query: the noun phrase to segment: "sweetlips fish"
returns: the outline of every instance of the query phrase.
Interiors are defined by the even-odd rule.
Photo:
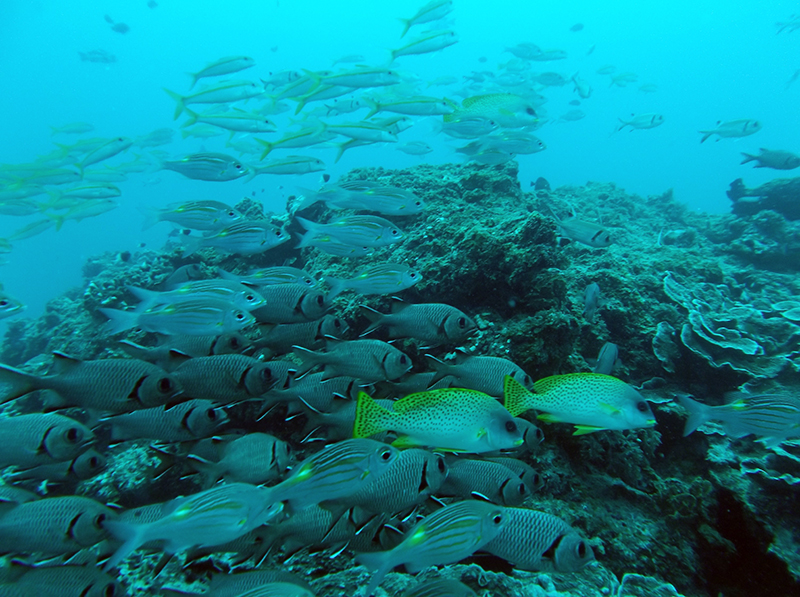
[[[502,508],[485,502],[470,500],[447,505],[426,517],[406,533],[402,542],[391,550],[377,553],[363,553],[356,556],[356,561],[374,572],[364,594],[370,596],[381,583],[386,574],[397,566],[403,564],[408,572],[414,573],[433,565],[452,564],[472,555],[497,536],[507,526],[507,518]]]
[[[762,128],[762,123],[756,120],[741,119],[727,122],[718,121],[715,129],[702,130],[698,131],[703,135],[700,142],[702,143],[713,135],[717,135],[720,138],[737,138],[751,135],[759,132]]]
[[[497,400],[486,394],[468,389],[448,388],[411,394],[392,404],[392,411],[381,407],[366,393],[359,393],[353,437],[368,437],[387,430],[395,431],[401,434],[393,444],[398,447],[423,446],[449,451],[478,453],[513,448],[522,444],[522,434],[511,415]]]
[[[535,382],[531,391],[509,376],[504,379],[504,403],[509,412],[516,416],[530,409],[541,411],[537,418],[546,422],[557,422],[572,423],[576,425],[575,436],[602,430],[621,430],[653,427],[656,421],[651,409],[639,392],[624,382],[614,377],[597,373],[573,373],[547,377]]]

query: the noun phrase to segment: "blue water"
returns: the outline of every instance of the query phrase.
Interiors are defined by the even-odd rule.
[[[797,111],[800,82],[786,89],[787,82],[798,67],[799,33],[776,34],[775,22],[787,19],[797,6],[790,1],[761,3],[740,1],[647,3],[619,1],[613,3],[496,1],[490,3],[459,0],[446,24],[459,34],[459,43],[433,55],[400,57],[395,66],[428,81],[443,75],[465,75],[474,70],[493,70],[511,57],[503,48],[523,41],[568,51],[568,60],[534,64],[534,70],[559,72],[568,78],[576,71],[594,87],[593,95],[580,106],[586,119],[565,124],[549,122],[536,133],[549,147],[541,154],[518,156],[522,186],[543,175],[555,186],[608,180],[632,192],[648,196],[673,188],[677,198],[695,209],[716,213],[728,211],[727,184],[742,175],[749,187],[770,179],[776,173],[739,165],[740,153],[764,147],[797,151],[800,126]],[[190,73],[225,55],[252,55],[258,66],[231,78],[254,78],[285,69],[327,70],[338,56],[363,53],[370,65],[386,64],[388,52],[427,28],[420,25],[400,43],[400,16],[412,16],[421,2],[325,1],[208,2],[181,0],[161,0],[151,9],[144,0],[119,3],[76,0],[71,2],[7,0],[0,5],[0,51],[2,135],[0,163],[25,163],[53,149],[49,126],[78,121],[91,122],[97,130],[87,136],[138,136],[163,127],[179,127],[172,118],[174,103],[161,88],[187,92]],[[254,192],[268,209],[280,211],[296,185],[315,186],[320,173],[301,176],[261,176],[252,183],[190,181],[173,172],[135,174],[122,184],[122,206],[115,211],[16,243],[9,264],[0,268],[0,279],[8,291],[29,305],[29,315],[37,315],[46,301],[80,282],[80,269],[87,257],[105,250],[135,249],[142,243],[159,248],[168,229],[165,224],[142,233],[137,205],[161,205],[180,200],[211,198],[233,202]],[[434,134],[434,118],[420,118],[413,128],[401,134],[400,141],[427,140],[436,150],[423,158],[402,154],[390,145],[351,150],[334,166],[335,149],[292,150],[324,159],[333,178],[355,167],[379,165],[392,168],[455,161],[454,143]],[[765,127],[753,137],[700,144],[697,130],[737,118],[759,119]],[[664,114],[666,124],[656,129],[611,134],[620,117],[649,112]],[[545,89],[544,116],[556,120],[577,96],[570,86]],[[177,158],[200,149],[221,150],[221,141],[188,139],[161,148]],[[607,64],[638,74],[639,81],[624,88],[613,87],[595,70]],[[108,65],[79,61],[78,53],[97,49],[116,55],[118,62]],[[36,219],[1,216],[0,237]],[[130,26],[128,34],[115,33],[103,18],[105,14]],[[434,87],[424,92],[452,97],[456,86]],[[639,84],[657,84],[656,93],[640,93]],[[131,160],[136,150],[130,150],[108,164]],[[287,127],[286,114],[278,116],[279,132]],[[582,32],[569,31],[576,22],[584,25]]]

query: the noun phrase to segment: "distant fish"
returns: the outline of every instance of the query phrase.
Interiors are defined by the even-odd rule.
[[[292,267],[284,266],[277,266],[252,270],[245,274],[233,274],[218,267],[217,273],[222,278],[235,281],[252,286],[268,286],[278,284],[303,284],[309,287],[313,287],[317,284],[317,280],[310,274],[304,270]]]
[[[117,60],[116,56],[102,49],[98,49],[85,52],[78,52],[81,61],[105,64],[112,64],[118,61]]]
[[[586,114],[582,110],[576,109],[574,110],[570,110],[563,114],[559,118],[559,122],[574,122],[585,118]]]
[[[601,291],[599,286],[595,281],[586,286],[583,299],[584,305],[583,315],[587,321],[592,322],[594,321],[594,316],[600,305],[601,297]]]
[[[251,166],[251,174],[248,181],[261,174],[284,175],[299,175],[322,171],[326,169],[325,163],[318,158],[309,156],[291,155],[280,159],[276,159],[256,165]]]
[[[344,55],[334,60],[331,65],[335,66],[341,63],[362,63],[366,60],[364,56],[360,54],[352,54],[348,55]]]
[[[574,91],[583,99],[587,99],[591,96],[592,90],[591,86],[586,80],[579,77],[578,73],[576,73],[572,76],[571,80],[574,86]]]
[[[445,344],[456,344],[465,340],[478,328],[473,319],[458,309],[446,304],[432,303],[412,304],[395,300],[390,314],[384,314],[362,305],[362,312],[372,323],[361,335],[365,335],[376,329],[385,327],[391,339],[410,337],[421,341],[430,347]]]
[[[611,375],[613,371],[619,363],[619,350],[616,344],[607,341],[601,348],[598,357],[592,370],[596,373]]]
[[[454,31],[448,30],[436,31],[429,32],[401,47],[391,51],[391,59],[394,60],[399,57],[404,56],[426,54],[436,52],[446,48],[458,42],[458,36]]]
[[[454,579],[438,579],[430,580],[426,579],[418,582],[416,586],[406,590],[400,597],[477,597],[477,595],[471,588],[459,581]]]
[[[198,72],[188,74],[193,79],[189,89],[194,87],[198,80],[202,78],[225,75],[235,73],[255,66],[255,60],[246,56],[233,56],[222,58],[209,64]]]
[[[800,437],[800,399],[786,395],[759,395],[733,394],[727,404],[718,406],[709,406],[696,401],[685,395],[679,395],[675,398],[690,413],[684,429],[684,436],[689,435],[699,427],[709,421],[721,421],[727,435],[737,438],[753,434],[768,447],[773,447],[789,439]]]
[[[718,120],[716,128],[705,130],[700,130],[699,133],[704,134],[700,142],[702,143],[713,135],[716,135],[720,138],[737,138],[751,135],[757,133],[762,129],[762,125],[759,121],[742,119],[738,120],[723,122]]]
[[[60,134],[82,134],[92,132],[96,128],[92,124],[84,122],[74,122],[59,127],[51,126],[52,133],[53,135]]]
[[[234,280],[222,279],[212,279],[210,280],[193,280],[182,283],[162,292],[131,286],[127,287],[128,291],[141,301],[138,306],[139,309],[145,309],[156,305],[175,304],[179,302],[205,299],[224,300],[243,310],[251,311],[265,305],[266,301],[257,291]]]
[[[427,143],[423,141],[412,141],[401,144],[396,147],[397,150],[410,155],[422,156],[432,152],[433,148]]]
[[[86,167],[108,159],[130,148],[133,142],[130,138],[119,137],[110,140],[85,156],[77,166],[82,174]]]
[[[627,72],[616,74],[611,74],[610,79],[610,83],[609,87],[615,86],[622,87],[627,87],[628,84],[638,81],[638,77],[637,73]]]
[[[258,96],[264,93],[264,87],[250,81],[223,81],[214,86],[206,87],[191,95],[183,96],[167,89],[163,90],[178,103],[174,115],[174,120],[179,117],[187,105],[199,103],[204,104],[216,104],[233,102]]]
[[[516,57],[525,60],[532,60],[543,53],[541,49],[536,43],[524,42],[511,47],[506,47],[504,51],[511,53]]]
[[[535,190],[551,190],[551,186],[548,180],[543,177],[538,177],[535,182],[530,185],[533,186]]]
[[[297,222],[307,230],[297,248],[309,246],[309,242],[317,237],[330,235],[341,242],[352,246],[380,247],[387,246],[402,240],[405,236],[403,232],[391,222],[378,216],[356,215],[340,217],[324,224],[311,221],[295,215]]]
[[[143,207],[141,209],[145,215],[145,221],[143,225],[143,231],[162,221],[170,222],[179,226],[195,230],[216,230],[223,228],[243,219],[243,215],[238,210],[218,201],[208,200],[202,200],[183,203],[172,203],[163,208]]]
[[[391,186],[385,186],[373,181],[353,180],[331,185],[327,185],[318,191],[313,191],[300,188],[304,196],[296,211],[303,210],[317,202],[322,200],[329,208],[366,210],[377,212],[383,215],[412,215],[420,213],[425,207],[425,202],[415,194],[407,190]]]
[[[190,179],[219,182],[235,180],[249,174],[251,170],[239,160],[229,155],[218,153],[195,153],[178,160],[162,162],[162,169],[175,171]]]
[[[791,85],[799,78],[800,78],[800,69],[797,69],[792,75],[785,85],[785,89],[787,89],[788,90]]]
[[[332,287],[328,296],[329,301],[345,290],[350,290],[362,295],[389,294],[400,292],[416,284],[422,280],[422,274],[417,270],[413,269],[406,265],[394,263],[388,263],[369,267],[359,272],[354,278],[344,279],[327,276],[323,279]]]
[[[551,215],[555,219],[559,235],[574,241],[593,248],[603,248],[609,246],[613,242],[610,234],[603,226],[590,222],[579,220],[574,213],[572,217],[564,219],[560,219],[551,211]]]
[[[581,23],[576,23],[569,28],[569,31],[574,32],[579,32],[583,30],[585,26]]]
[[[658,90],[658,86],[654,84],[644,84],[638,87],[639,91],[643,92],[644,93],[653,93],[657,91]]]
[[[651,129],[660,126],[664,121],[664,116],[659,114],[642,114],[638,115],[633,115],[627,120],[619,118],[620,124],[616,131],[622,131],[625,127],[630,126],[632,131],[635,129]]]
[[[453,0],[431,0],[419,9],[413,17],[406,19],[400,19],[404,26],[400,37],[403,38],[411,27],[440,20],[449,14],[453,9]]]
[[[185,246],[184,258],[201,249],[210,248],[227,253],[242,255],[254,255],[262,253],[276,247],[290,239],[290,235],[283,229],[263,220],[238,220],[224,228],[212,231],[203,236],[182,236],[181,239]]]
[[[532,57],[531,60],[540,62],[562,60],[567,58],[567,52],[563,50],[555,49],[549,50],[543,50],[538,54]]]
[[[794,169],[800,166],[800,156],[787,151],[779,150],[771,150],[760,147],[760,152],[757,156],[742,152],[745,159],[740,163],[743,164],[753,161],[757,161],[755,168],[769,168],[781,170],[789,170]]]
[[[463,100],[462,105],[452,114],[443,116],[444,123],[452,123],[467,118],[482,118],[496,123],[501,126],[513,128],[536,125],[538,121],[535,107],[531,101],[518,95],[505,93],[494,93],[469,97]]]
[[[498,124],[490,119],[482,116],[476,116],[462,115],[455,119],[445,121],[442,125],[442,132],[447,135],[455,138],[466,139],[474,139],[490,133],[497,128]]]
[[[597,69],[596,73],[602,75],[610,75],[616,71],[616,67],[613,65],[605,65]]]
[[[173,442],[191,441],[210,436],[229,421],[227,415],[220,406],[208,400],[197,400],[193,399],[170,407],[155,407],[105,417],[99,420],[111,427],[111,440],[117,442],[145,439]]]
[[[114,24],[111,28],[112,31],[122,34],[126,34],[130,31],[130,27],[127,24],[119,22]]]

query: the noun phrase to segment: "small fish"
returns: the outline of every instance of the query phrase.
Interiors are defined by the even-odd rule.
[[[573,213],[572,217],[562,220],[557,217],[551,210],[551,215],[555,219],[559,234],[558,242],[562,236],[571,240],[593,248],[603,248],[608,246],[613,242],[610,233],[603,227],[594,223],[581,220]]]
[[[508,522],[494,538],[483,546],[482,550],[506,560],[520,570],[539,570],[551,572],[576,572],[595,559],[591,546],[571,527],[562,520],[550,514],[524,508],[505,507],[502,512]]]
[[[54,169],[37,169],[27,172],[22,177],[24,185],[58,185],[79,182],[82,177],[82,173],[77,171],[63,168],[58,168]]]
[[[411,369],[412,364],[409,357],[391,345],[377,340],[366,340],[344,341],[329,340],[326,352],[315,352],[297,346],[294,353],[302,362],[297,374],[298,378],[319,364],[324,367],[325,379],[337,376],[348,376],[360,379],[366,383],[398,379]]]
[[[383,431],[395,431],[401,434],[393,444],[399,448],[425,446],[441,450],[478,453],[513,448],[522,444],[522,435],[513,418],[497,400],[486,394],[466,389],[449,388],[427,391],[409,395],[394,403],[391,411],[380,406],[366,393],[359,393],[353,437],[368,437]]]
[[[507,518],[501,507],[481,501],[469,500],[448,505],[426,517],[406,533],[401,543],[389,551],[373,553],[363,553],[356,556],[356,562],[375,572],[364,594],[372,595],[387,573],[395,567],[403,564],[408,572],[414,573],[433,565],[452,564],[470,556],[492,540],[507,526]]]
[[[542,85],[550,87],[561,87],[567,84],[568,80],[564,76],[559,73],[553,72],[546,72],[535,76],[532,80]]]
[[[616,344],[607,341],[602,347],[592,371],[595,373],[610,375],[619,363],[619,350]]]
[[[282,504],[269,501],[269,490],[244,483],[232,483],[218,486],[186,497],[179,497],[162,505],[160,517],[150,522],[127,522],[106,520],[104,525],[108,532],[123,543],[104,565],[106,571],[117,566],[134,551],[147,542],[159,540],[164,542],[164,550],[168,553],[175,553],[199,545],[219,545],[233,540],[264,524],[279,515],[283,509]]]
[[[410,155],[422,156],[432,152],[433,148],[429,144],[422,141],[413,141],[401,144],[396,147],[397,150]]]
[[[163,368],[167,368],[174,362],[170,358],[170,352],[175,351],[191,357],[201,357],[222,354],[236,354],[244,352],[250,345],[250,341],[239,333],[228,333],[218,336],[159,336],[158,345],[154,347],[145,347],[126,340],[120,342],[120,348],[129,355],[134,358],[153,363]]]
[[[226,483],[239,482],[257,485],[268,483],[280,478],[292,462],[291,449],[287,443],[271,435],[263,433],[249,433],[224,442],[218,450],[219,458],[215,461],[210,461],[195,455],[190,455],[189,460],[191,465],[206,476],[207,483],[211,485],[224,478]]]
[[[322,235],[311,239],[307,241],[307,246],[319,249],[325,253],[336,256],[351,258],[362,257],[370,254],[374,251],[374,247],[351,245],[329,235]],[[303,237],[298,237],[298,240],[303,240]]]
[[[163,208],[145,207],[141,208],[145,216],[145,221],[142,229],[145,230],[162,221],[170,222],[182,227],[197,230],[218,230],[244,218],[242,213],[224,203],[211,200],[202,200],[183,203],[172,203]]]
[[[401,56],[418,55],[437,52],[457,43],[458,41],[458,36],[453,30],[444,30],[442,31],[433,31],[423,35],[411,41],[404,46],[391,51],[391,57],[392,61]]]
[[[626,87],[629,83],[633,83],[638,81],[638,75],[634,73],[630,72],[624,72],[616,75],[610,73],[610,83],[609,87],[614,86],[622,87]]]
[[[601,297],[601,291],[599,286],[595,281],[587,285],[584,291],[584,306],[583,315],[589,322],[593,322],[595,314],[600,305]]]
[[[574,373],[547,377],[535,382],[531,392],[508,375],[505,379],[504,405],[514,417],[530,409],[543,412],[536,418],[550,423],[557,422],[572,423],[576,425],[575,436],[602,430],[625,430],[651,427],[655,425],[655,418],[648,404],[638,391],[615,377],[594,373]]]
[[[585,26],[581,23],[577,23],[575,24],[569,28],[569,31],[574,32],[579,32],[583,30]]]
[[[235,281],[251,286],[268,286],[278,284],[304,284],[309,287],[313,287],[318,283],[309,273],[304,270],[292,267],[284,266],[278,266],[252,270],[246,275],[233,274],[220,268],[217,269],[217,273],[221,278]]]
[[[235,180],[249,174],[250,168],[232,156],[219,153],[199,153],[189,155],[177,161],[162,161],[162,169],[175,171],[190,179],[219,182]]]
[[[134,142],[130,139],[122,137],[118,137],[110,140],[85,156],[81,162],[77,166],[81,175],[86,167],[100,162],[115,156],[131,147]]]
[[[335,73],[329,73],[322,76],[321,79],[326,85],[350,87],[351,88],[368,88],[394,85],[400,83],[401,79],[399,73],[393,70],[381,67],[360,67],[352,70]]]
[[[577,110],[570,110],[559,117],[559,122],[574,122],[585,118],[586,114],[581,110],[575,109]]]
[[[168,408],[160,407],[142,409],[128,413],[109,416],[99,420],[104,423],[109,424],[111,428],[111,440],[117,442],[146,439],[173,442],[191,441],[211,436],[228,422],[228,415],[211,400],[197,400],[193,399]]]
[[[56,231],[60,230],[66,220],[74,220],[78,222],[90,217],[95,217],[116,209],[121,204],[111,199],[88,199],[82,201],[71,207],[64,214],[48,214],[51,219],[55,222],[55,227]]]
[[[329,305],[324,294],[317,289],[301,283],[288,283],[260,287],[260,292],[266,301],[267,305],[254,311],[253,315],[262,323],[297,323],[317,320],[323,317]]]
[[[74,122],[59,127],[51,126],[50,127],[52,131],[52,135],[61,134],[82,134],[92,132],[96,128],[92,124],[84,122]]]
[[[58,352],[54,352],[53,374],[42,376],[34,375],[0,363],[0,380],[3,384],[2,403],[21,397],[35,390],[49,389],[55,391],[65,404],[115,412],[125,412],[136,409],[167,404],[182,391],[174,377],[152,364],[138,360],[113,358],[83,361]]]
[[[499,125],[491,119],[480,116],[461,116],[456,119],[444,122],[441,126],[443,133],[454,138],[469,139],[478,138],[493,132]]]
[[[562,50],[556,49],[552,49],[550,50],[543,50],[539,53],[531,57],[531,60],[541,62],[560,60],[567,59],[567,52]]]
[[[453,0],[431,0],[419,9],[415,15],[408,19],[400,19],[404,26],[400,37],[403,38],[411,27],[421,24],[429,23],[440,20],[452,12],[453,8]]]
[[[284,158],[272,160],[261,165],[252,166],[252,173],[248,181],[261,174],[284,175],[305,174],[322,171],[326,169],[325,163],[320,159],[309,156],[292,155]]]
[[[414,96],[401,99],[396,99],[388,101],[382,101],[379,99],[368,100],[367,103],[371,109],[365,118],[370,118],[375,114],[379,112],[388,112],[400,114],[422,116],[453,114],[456,108],[456,104],[450,100],[447,99],[423,96]]]
[[[199,336],[220,335],[241,330],[253,324],[256,320],[250,313],[237,308],[227,301],[204,299],[200,300],[190,300],[174,304],[156,305],[143,311],[124,311],[116,309],[104,308],[98,309],[108,318],[107,333],[115,334],[137,327],[143,330],[168,335],[182,335]]]
[[[117,197],[121,196],[121,191],[118,187],[108,184],[97,184],[73,188],[62,191],[55,190],[47,191],[51,198],[50,202],[42,205],[42,209],[61,209],[64,207],[71,207],[68,200],[79,199],[105,199]]]
[[[800,167],[800,156],[787,151],[779,150],[771,150],[760,147],[760,152],[757,156],[742,152],[744,159],[741,163],[742,165],[751,161],[757,161],[755,168],[769,168],[781,170],[791,170]]]
[[[336,134],[332,132],[326,131],[325,127],[317,125],[301,129],[297,131],[286,134],[280,139],[273,141],[267,141],[260,139],[255,139],[264,148],[259,159],[264,160],[270,152],[276,149],[306,147],[320,144],[335,138]]]
[[[437,373],[433,380],[434,382],[447,376],[452,376],[451,387],[467,388],[496,397],[502,396],[504,391],[503,380],[505,376],[510,376],[526,387],[531,387],[533,383],[531,378],[517,365],[510,360],[498,357],[486,356],[472,356],[457,351],[455,363],[441,361],[428,354],[429,360]]]
[[[506,47],[504,51],[511,53],[516,57],[523,60],[532,60],[543,52],[538,45],[528,42],[524,42],[511,47]]]
[[[222,58],[209,64],[198,72],[188,74],[193,79],[189,89],[193,88],[199,79],[207,77],[212,77],[235,73],[255,66],[255,60],[246,56],[233,56]]]
[[[664,121],[663,115],[657,114],[641,114],[639,115],[631,115],[631,119],[625,120],[619,117],[620,125],[615,131],[621,131],[627,126],[631,126],[631,132],[635,129],[651,129],[660,126]]]
[[[639,86],[638,90],[644,93],[653,93],[657,91],[658,90],[658,86],[654,84],[644,84],[640,86]]]
[[[325,108],[327,108],[327,116],[337,116],[354,112],[360,109],[368,107],[366,103],[357,98],[353,98],[341,101],[335,100],[330,104],[325,104]]]
[[[54,218],[47,218],[43,220],[37,220],[16,230],[9,235],[6,240],[10,242],[27,239],[43,233],[56,225]]]
[[[414,215],[422,212],[426,205],[424,201],[412,192],[396,187],[383,185],[369,181],[348,181],[334,185],[329,185],[316,192],[303,189],[304,199],[298,207],[297,211],[307,208],[317,202],[322,201],[329,207],[340,209],[354,209],[374,211],[386,215]]]
[[[124,589],[115,579],[92,566],[82,565],[60,565],[26,568],[21,577],[8,584],[0,584],[0,593],[9,597],[20,597],[54,595],[58,595],[62,597],[86,597],[124,595]]]
[[[508,506],[520,505],[529,495],[529,489],[516,473],[502,464],[496,462],[463,458],[454,458],[448,461],[448,471],[447,476],[438,495],[468,498],[475,492],[492,503]]]
[[[462,106],[452,114],[443,116],[444,123],[452,123],[467,118],[481,118],[495,123],[500,126],[512,128],[536,125],[538,121],[535,106],[528,100],[519,95],[504,93],[497,93],[470,97],[463,100]]]
[[[307,458],[292,470],[290,476],[280,483],[268,489],[270,501],[286,501],[292,511],[299,511],[324,501],[343,499],[355,494],[376,481],[387,471],[399,456],[398,450],[388,445],[373,440],[361,438],[346,440],[328,445],[319,452]]]
[[[362,295],[390,294],[402,291],[416,284],[422,280],[422,273],[403,264],[387,263],[367,268],[358,273],[354,278],[346,279],[327,277],[323,279],[332,287],[328,296],[328,302],[346,290],[352,291]]]
[[[239,220],[223,228],[202,237],[192,236],[185,236],[181,239],[186,246],[183,256],[188,256],[200,249],[210,248],[227,253],[241,255],[253,255],[262,253],[276,247],[290,239],[290,235],[283,229],[262,220]]]
[[[119,22],[112,25],[111,30],[118,33],[122,34],[126,34],[130,31],[130,27],[124,23]]]
[[[323,425],[343,423],[344,432],[339,439],[345,439],[352,436],[352,429],[355,418],[355,399],[365,384],[351,377],[340,376],[324,380],[324,373],[314,373],[290,381],[289,387],[279,390],[271,390],[264,398],[262,409],[266,409],[280,402],[287,403],[289,412],[299,412],[301,405],[307,408],[309,421],[308,429],[313,429],[317,422],[314,418],[323,420]],[[353,407],[349,416],[345,413],[336,413],[339,417],[328,417],[342,404]],[[337,423],[331,423],[332,418],[338,418]]]
[[[724,122],[720,121],[717,122],[716,128],[707,130],[700,130],[699,133],[704,134],[700,142],[702,143],[715,134],[720,138],[738,138],[748,136],[757,133],[762,129],[762,125],[759,121],[742,119],[738,120]]]
[[[161,284],[162,287],[168,290],[176,288],[190,281],[198,281],[202,279],[204,275],[204,273],[200,265],[195,263],[182,266],[174,270]]]
[[[340,57],[334,60],[332,64],[334,66],[341,63],[363,63],[367,60],[363,55],[359,54],[348,54]]]
[[[800,437],[800,401],[791,396],[774,394],[756,395],[734,394],[728,397],[729,403],[718,406],[709,406],[696,401],[684,395],[679,395],[675,398],[690,413],[684,429],[684,436],[688,436],[699,427],[709,421],[720,421],[727,435],[737,438],[753,434],[767,447],[774,447],[789,439]]]
[[[141,148],[154,147],[170,144],[173,140],[175,132],[172,128],[161,128],[155,130],[148,134],[143,136],[137,137],[134,144]],[[117,166],[117,169],[126,172],[143,172],[151,167],[149,163],[143,160],[138,160]]]
[[[93,432],[80,422],[55,413],[34,413],[0,418],[0,436],[6,440],[0,458],[0,467],[13,466],[23,468],[29,468],[40,465],[71,460],[77,457],[94,438]]]
[[[263,133],[275,132],[277,129],[275,123],[260,115],[237,110],[221,114],[199,114],[185,108],[189,118],[181,127],[188,127],[198,123],[209,124],[232,132]]]
[[[396,143],[398,140],[396,135],[389,127],[373,122],[364,121],[360,122],[353,122],[341,124],[325,124],[323,130],[347,137],[353,140],[375,143],[381,143],[385,142]]]
[[[376,248],[386,246],[397,242],[403,239],[405,235],[400,229],[391,222],[381,217],[364,215],[357,215],[337,218],[325,224],[314,222],[298,216],[294,216],[298,223],[308,231],[302,238],[298,248],[309,246],[309,242],[316,237],[325,236],[331,236],[343,243],[359,247],[363,246]]]
[[[128,291],[141,301],[137,308],[143,309],[158,305],[173,304],[188,300],[210,299],[227,301],[239,308],[246,311],[250,311],[266,305],[266,300],[255,290],[238,282],[230,280],[220,279],[216,280],[201,280],[189,281],[176,286],[166,292],[161,292],[129,286]]]
[[[17,315],[24,311],[27,308],[25,304],[10,296],[3,290],[2,285],[0,285],[0,320]]]
[[[576,73],[572,76],[571,80],[574,86],[574,91],[583,99],[588,99],[591,95],[592,89],[589,83],[585,80],[579,77],[578,73]]]
[[[383,314],[364,306],[361,311],[372,323],[361,336],[381,327],[385,327],[391,339],[411,337],[421,341],[430,347],[445,344],[456,344],[465,340],[478,328],[474,320],[458,309],[449,305],[436,303],[411,304],[395,300],[390,314]]]
[[[255,97],[264,94],[264,87],[250,81],[226,81],[213,86],[207,87],[191,95],[183,96],[167,89],[163,89],[177,104],[174,116],[175,121],[189,104],[207,104],[230,103]]]
[[[225,132],[216,126],[200,124],[186,129],[181,129],[181,135],[184,140],[190,136],[200,139],[207,139],[223,135]]]
[[[294,323],[272,324],[263,324],[259,326],[263,336],[254,342],[257,348],[267,348],[276,354],[283,354],[291,352],[293,346],[299,346],[312,350],[324,347],[324,342],[327,337],[342,339],[348,328],[347,324],[338,317],[328,314],[317,320]]]

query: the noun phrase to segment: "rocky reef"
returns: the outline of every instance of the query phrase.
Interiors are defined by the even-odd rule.
[[[371,180],[413,191],[428,204],[422,215],[391,218],[406,234],[405,240],[355,261],[285,244],[261,256],[229,257],[205,250],[185,258],[181,244],[168,244],[163,250],[100,255],[85,264],[85,285],[50,302],[43,317],[10,321],[0,357],[3,363],[42,370],[54,349],[85,359],[122,355],[117,340],[98,332],[105,320],[97,307],[134,305],[127,285],[156,288],[178,267],[195,262],[209,278],[218,266],[233,272],[281,264],[300,266],[318,277],[349,277],[367,265],[389,261],[409,264],[424,274],[423,281],[402,293],[409,302],[445,302],[473,316],[480,330],[463,348],[467,353],[508,357],[535,379],[554,374],[591,370],[590,363],[607,341],[620,347],[620,362],[613,374],[638,388],[656,407],[657,426],[653,429],[574,436],[568,424],[543,425],[545,441],[528,460],[544,479],[542,489],[525,505],[560,516],[591,541],[599,563],[572,575],[512,572],[505,562],[482,556],[441,572],[494,595],[684,595],[694,597],[773,595],[800,595],[800,515],[795,507],[800,480],[800,448],[790,442],[771,452],[749,439],[728,439],[713,424],[683,438],[683,410],[671,401],[676,393],[687,393],[708,404],[723,404],[723,394],[743,386],[756,390],[800,387],[800,327],[790,304],[800,293],[800,224],[773,210],[715,216],[694,212],[670,192],[642,199],[606,182],[525,192],[519,186],[515,162],[499,166],[425,165],[403,170],[364,168],[351,171],[343,180]],[[108,471],[77,486],[78,493],[133,504],[174,497],[175,487],[152,479],[159,464],[147,444],[111,448]],[[305,573],[320,596],[354,594],[364,574],[345,551],[332,561],[326,554],[268,555],[267,565]],[[592,248],[560,238],[551,211],[561,217],[573,211],[579,219],[600,223],[614,240],[607,248]],[[334,309],[357,332],[368,326],[357,305],[387,311],[390,298],[347,295],[337,297]],[[289,214],[268,217],[251,198],[236,206],[251,218],[269,218],[296,234],[302,230],[291,217],[297,201],[290,199]],[[600,305],[592,321],[584,317],[583,289],[594,281],[601,289]],[[174,583],[203,579],[207,569],[170,567],[164,572]],[[398,344],[414,361],[414,372],[429,369],[423,354],[409,341]],[[385,586],[399,595],[411,577],[391,574]],[[321,222],[327,217],[326,208],[318,204],[302,212],[304,217]],[[288,427],[299,451],[300,428]],[[133,332],[130,340],[148,343],[145,333]]]

